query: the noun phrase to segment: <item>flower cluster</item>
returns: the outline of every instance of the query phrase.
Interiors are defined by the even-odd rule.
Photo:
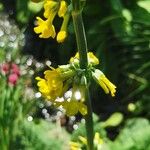
[[[70,144],[70,150],[80,150],[84,149],[87,145],[87,139],[85,137],[81,136],[77,137],[79,138],[79,142],[75,142],[71,141]],[[97,150],[102,150],[103,148],[104,141],[103,140],[100,136],[101,135],[97,132],[96,132],[93,140],[94,144],[94,148]]]
[[[107,94],[111,93],[112,97],[114,97],[116,92],[116,86],[107,79],[107,78],[101,70],[97,69],[94,68],[96,67],[92,67],[99,64],[99,61],[97,57],[96,58],[92,52],[89,52],[88,55],[88,63],[89,67],[88,65],[90,71],[91,71],[93,79],[100,85],[106,94]],[[74,56],[76,57],[72,57],[70,60],[70,63],[79,64],[79,53],[78,53]]]
[[[87,108],[85,104],[84,103],[84,88],[82,88],[82,84],[78,81],[75,69],[70,65],[61,65],[63,66],[59,66],[57,69],[51,68],[51,70],[48,70],[44,72],[44,78],[36,77],[36,80],[38,80],[38,82],[37,84],[39,88],[39,90],[46,99],[50,101],[57,107],[63,107],[63,109],[67,112],[65,113],[69,116],[75,115],[78,111],[83,115],[85,115],[87,112]],[[71,93],[70,96],[65,95],[66,91],[68,90],[71,89]],[[83,96],[81,98],[81,96],[77,98],[76,95],[77,91],[78,92]]]
[[[88,55],[88,70],[80,69],[79,60],[79,55],[78,53],[73,57],[70,59],[70,63],[66,65],[61,65],[57,68],[55,69],[51,67],[50,66],[50,70],[45,71],[44,74],[44,78],[36,77],[36,80],[38,80],[37,86],[39,87],[39,90],[44,97],[48,100],[52,102],[56,107],[61,107],[65,110],[67,115],[70,116],[77,114],[79,112],[83,115],[87,115],[87,109],[85,95],[85,87],[87,84],[88,80],[87,78],[91,77],[102,87],[106,94],[111,93],[112,96],[114,96],[116,91],[116,86],[109,81],[106,77],[100,70],[96,69],[95,70],[95,65],[99,64],[99,61],[97,57],[91,52],[89,52]],[[69,89],[71,93],[69,97],[66,93]]]
[[[8,83],[12,85],[16,85],[17,81],[19,78],[20,74],[20,70],[18,66],[16,64],[12,63],[6,63],[1,65],[1,69],[2,75],[3,73],[6,77],[7,76]]]
[[[56,37],[56,33],[55,28],[53,24],[54,19],[57,14],[61,18],[63,18],[63,22],[62,23],[61,28],[57,35],[57,42],[60,43],[61,43],[66,39],[67,35],[67,26],[69,21],[70,15],[69,8],[68,10],[68,5],[65,0],[45,0],[44,3],[44,14],[43,14],[45,18],[44,20],[39,17],[35,18],[37,19],[37,25],[34,29],[34,31],[38,34],[40,38],[47,38],[51,37],[54,38]]]

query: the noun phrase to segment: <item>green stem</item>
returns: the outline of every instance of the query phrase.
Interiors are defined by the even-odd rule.
[[[86,69],[88,64],[87,55],[88,52],[87,45],[86,37],[84,27],[82,16],[82,12],[80,11],[73,11],[72,14],[74,25],[75,32],[76,36],[77,46],[79,53],[80,62],[80,66],[82,69]]]
[[[80,7],[79,0],[74,0],[72,1],[73,5],[73,10],[72,14],[74,26],[76,38],[78,51],[79,53],[80,64],[80,68],[83,69],[87,70],[88,65],[88,61],[87,56],[88,51],[86,38],[84,26],[82,16],[82,9],[80,9]],[[85,92],[85,96],[87,107],[88,112],[86,116],[85,115],[86,126],[87,140],[88,144],[87,146],[88,150],[93,150],[93,136],[94,138],[93,131],[93,125],[92,110],[90,97],[88,85],[86,85]]]
[[[85,122],[86,120],[85,124],[86,122],[86,131],[88,143],[88,150],[93,150],[94,149],[93,146],[94,148],[93,143],[94,134],[93,131],[93,125],[92,110],[91,103],[89,91],[89,89],[86,85],[86,92],[85,90],[86,94],[85,92],[86,96],[85,94],[87,109],[88,109],[88,113],[85,117]]]

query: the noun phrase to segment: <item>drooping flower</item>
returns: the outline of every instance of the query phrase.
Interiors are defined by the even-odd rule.
[[[63,81],[62,79],[59,71],[56,70],[58,69],[53,69],[55,70],[48,70],[44,72],[45,76],[45,78],[43,79],[39,77],[36,77],[36,80],[38,80],[38,83],[37,84],[39,88],[39,90],[42,94],[42,95],[48,99],[53,101],[62,94],[63,85]]]
[[[44,4],[44,8],[45,12],[44,10],[44,16],[45,18],[49,18],[49,16],[51,16],[53,14],[57,15],[56,14],[57,10],[59,6],[59,3],[55,1],[51,0],[50,1],[46,1]]]
[[[38,82],[37,84],[39,88],[39,90],[43,96],[52,102],[55,107],[59,107],[63,108],[68,116],[72,116],[77,114],[78,112],[82,114],[82,115],[86,115],[88,112],[87,113],[86,98],[86,85],[88,84],[87,75],[90,80],[91,77],[102,87],[106,94],[111,93],[112,96],[115,96],[116,90],[116,86],[108,80],[104,74],[99,69],[95,69],[95,64],[96,66],[99,62],[98,58],[91,52],[89,52],[88,55],[88,69],[86,70],[79,67],[79,55],[78,53],[73,57],[70,60],[70,64],[65,65],[61,65],[56,69],[50,67],[51,69],[44,72],[45,75],[44,78],[37,77]],[[65,93],[69,90],[71,90],[71,94],[69,97],[65,96]]]
[[[63,0],[60,2],[60,7],[58,11],[58,16],[60,17],[64,17],[67,11],[67,3]]]
[[[75,100],[72,100],[68,101],[66,100],[62,102],[56,102],[56,106],[62,106],[65,111],[66,115],[70,116],[74,116],[75,115],[79,112],[83,115],[86,115],[87,113],[87,106],[83,103],[79,101]]]
[[[65,31],[60,31],[57,35],[57,42],[60,43],[64,42],[64,40],[65,40],[67,36],[67,32]]]
[[[39,87],[39,90],[44,97],[48,99],[52,98],[49,96],[50,90],[49,88],[46,80],[42,78],[38,77],[36,77],[36,80],[38,80],[37,86]]]
[[[43,20],[39,17],[37,17],[37,27],[34,28],[35,33],[40,34],[39,37],[42,38],[49,38],[50,37],[55,38],[56,35],[54,25],[53,27],[51,18],[46,19],[48,20]]]
[[[57,35],[57,42],[60,43],[64,42],[67,37],[67,28],[70,17],[70,15],[71,14],[67,13],[63,16],[63,22],[61,26],[61,28]]]
[[[92,74],[93,78],[102,88],[105,92],[107,94],[111,93],[111,94],[114,98],[116,91],[116,86],[107,79],[107,78],[103,73],[103,72],[98,69],[95,69],[94,73],[93,71]]]
[[[63,22],[60,30],[57,35],[57,39],[58,43],[63,43],[67,36],[67,27],[70,16],[70,12],[68,10],[68,6],[66,2],[67,1],[61,0],[62,1],[49,0],[45,0],[44,3],[44,14],[43,14],[46,19],[47,20],[44,20],[39,17],[37,17],[37,27],[34,28],[35,33],[40,34],[39,37],[42,38],[51,38],[49,37],[55,38],[56,34],[55,32],[55,28],[53,24],[53,21],[57,13],[58,15],[58,16],[63,18]],[[38,0],[39,1],[34,1],[36,2],[40,1]]]

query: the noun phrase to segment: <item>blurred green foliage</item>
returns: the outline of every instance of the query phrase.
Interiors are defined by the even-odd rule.
[[[60,149],[65,150],[68,146],[67,144],[69,140],[69,136],[65,130],[61,128],[59,119],[55,124],[49,121],[41,120],[35,118],[33,122],[34,115],[38,108],[39,100],[37,103],[35,100],[35,95],[33,87],[31,87],[32,83],[31,81],[34,74],[34,68],[32,68],[32,64],[35,60],[31,57],[27,56],[23,56],[20,51],[24,43],[24,37],[21,31],[13,21],[9,19],[8,15],[4,13],[1,13],[0,18],[0,79],[0,138],[0,150],[10,150],[8,149],[16,150],[20,150],[18,149],[24,150],[28,149],[29,150],[41,150],[39,149],[48,150],[56,150]],[[13,74],[17,74],[18,76],[17,80],[14,78],[10,81],[9,77]],[[36,63],[33,65],[40,65],[39,68],[41,68],[41,63]],[[62,138],[65,134],[65,140]]]
[[[100,136],[104,142],[99,150],[150,150],[150,124],[148,120],[143,118],[136,118],[128,119],[125,124],[121,129],[119,132],[118,136],[116,137],[114,141],[112,141],[108,138],[107,133],[107,128],[109,128],[102,125],[109,122],[109,126],[118,128],[118,125],[120,124],[120,120],[117,125],[116,117],[119,121],[120,116],[119,118],[119,113],[115,113],[107,120],[103,122],[100,122],[95,120],[94,125],[94,131],[100,133]],[[85,126],[85,124],[83,123],[79,123],[79,129],[78,129],[73,132],[72,139],[73,142],[79,142],[79,136],[81,136],[86,137]],[[116,121],[116,125],[113,124],[115,123],[112,123]]]
[[[26,120],[24,120],[20,127],[21,129],[19,133],[16,138],[16,143],[14,143],[14,147],[17,149],[26,150],[26,149],[35,150],[42,150],[40,149],[47,150],[65,150],[68,146],[69,137],[66,131],[62,129],[58,126],[55,125],[57,124],[53,124],[49,122],[40,120],[41,121],[35,122],[30,122]],[[64,138],[65,135],[65,140]]]
[[[144,150],[150,150],[150,124],[148,120],[141,118],[132,118],[134,119],[127,120],[125,127],[121,130],[119,135],[118,136],[112,144],[113,145],[110,145],[111,150]]]

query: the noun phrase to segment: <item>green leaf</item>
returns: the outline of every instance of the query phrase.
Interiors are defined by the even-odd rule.
[[[111,148],[113,150],[150,150],[148,147],[150,147],[150,125],[148,120],[141,118],[136,118],[128,120],[124,128],[120,133],[116,139],[114,143],[112,143]]]
[[[28,4],[28,8],[31,12],[36,13],[40,12],[43,7],[43,3],[35,3],[31,1],[29,1]]]
[[[150,14],[150,1],[148,0],[143,1],[143,0],[142,1],[138,1],[137,4],[141,7],[148,11]]]
[[[118,112],[116,112],[112,114],[106,121],[101,124],[105,127],[113,126],[112,127],[118,126],[122,121],[123,119],[123,114]]]

